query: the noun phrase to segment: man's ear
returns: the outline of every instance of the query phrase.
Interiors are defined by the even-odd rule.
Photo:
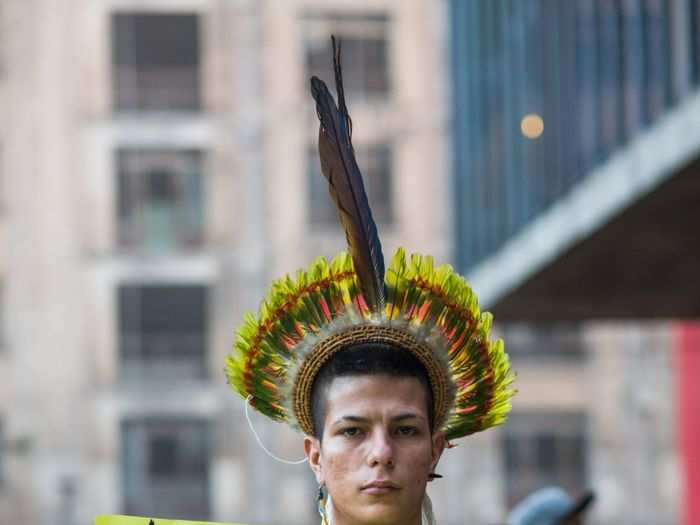
[[[433,434],[432,439],[432,471],[434,472],[437,466],[439,460],[444,450],[446,442],[444,434],[441,430]]]
[[[309,465],[313,472],[319,485],[323,485],[324,483],[323,474],[321,464],[321,444],[317,438],[308,435],[304,437],[304,451],[308,461]]]

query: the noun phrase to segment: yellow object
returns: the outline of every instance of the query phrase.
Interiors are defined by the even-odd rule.
[[[541,116],[533,113],[524,116],[521,122],[521,131],[524,136],[530,139],[536,139],[540,137],[544,130],[544,123]]]
[[[183,520],[134,516],[118,515],[103,515],[95,517],[95,525],[148,525],[152,520],[154,525],[244,525],[242,524],[228,524],[220,522],[191,521]]]

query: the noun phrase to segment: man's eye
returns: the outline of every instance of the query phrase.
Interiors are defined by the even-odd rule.
[[[349,428],[343,429],[342,434],[346,437],[355,437],[360,435],[360,429],[355,427],[351,427]]]
[[[397,428],[397,433],[402,436],[412,436],[417,434],[417,430],[415,427],[409,426],[401,426]]]

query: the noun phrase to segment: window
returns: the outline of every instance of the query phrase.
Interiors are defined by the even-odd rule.
[[[307,80],[312,75],[320,76],[330,86],[334,86],[332,66],[332,50],[329,35],[333,34],[341,41],[343,74],[346,96],[351,99],[374,99],[388,97],[390,90],[389,45],[388,32],[388,17],[383,15],[327,14],[314,13],[306,15],[304,21]]]
[[[183,519],[203,520],[209,518],[209,488],[208,477],[211,448],[210,424],[206,421],[190,418],[167,419],[154,418],[150,419],[130,419],[123,422],[121,427],[122,445],[122,483],[124,498],[124,512],[128,514],[143,515],[177,516]]]
[[[504,432],[503,441],[507,507],[510,507],[532,492],[545,486],[557,485],[574,494],[582,492],[586,487],[587,474],[586,463],[587,448],[586,427],[586,418],[584,414],[576,412],[571,413],[543,412],[516,412],[509,417],[508,424],[503,426]]]
[[[146,381],[184,379],[201,379],[205,377],[206,369],[207,321],[207,288],[199,285],[150,285],[146,286],[129,285],[118,288],[118,315],[119,347],[123,379]]]
[[[564,361],[573,361],[582,360],[586,354],[584,342],[579,324],[573,323],[540,324],[522,323],[504,323],[499,326],[501,333],[499,334],[505,341],[508,354],[513,358],[540,359]]]
[[[122,150],[117,152],[118,242],[121,249],[139,249],[154,253],[168,252],[177,249],[197,248],[203,243],[204,206],[202,164],[201,154],[195,151]]]
[[[391,178],[392,168],[392,152],[390,147],[384,144],[356,148],[357,161],[363,176],[365,187],[372,209],[374,220],[380,224],[390,224],[393,219],[392,184]],[[309,185],[310,213],[311,227],[337,226],[338,222],[338,214],[337,209],[329,193],[329,186],[327,180],[321,173],[320,163],[316,146],[309,148],[307,155]]]
[[[200,106],[200,71],[199,28],[197,16],[192,14],[163,14],[126,13],[112,15],[112,62],[114,105],[117,110],[156,110],[160,111],[197,110]]]
[[[158,477],[171,476],[177,474],[177,442],[173,436],[162,436],[156,435],[150,437],[148,441],[148,472],[151,477]]]

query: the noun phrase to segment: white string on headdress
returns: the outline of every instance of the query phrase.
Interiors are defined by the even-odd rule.
[[[300,460],[292,461],[281,458],[277,456],[268,450],[262,442],[254,427],[249,414],[249,407],[250,401],[253,397],[252,395],[248,395],[245,402],[245,416],[251,431],[253,434],[258,444],[261,448],[268,456],[277,461],[285,464],[292,465],[296,465],[304,463],[308,460],[308,456]]]

